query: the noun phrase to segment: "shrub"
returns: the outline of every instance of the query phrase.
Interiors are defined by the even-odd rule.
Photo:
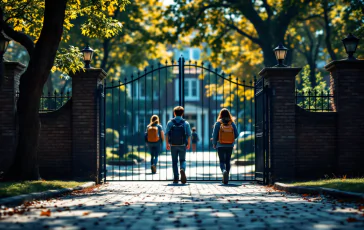
[[[254,145],[255,141],[254,135],[251,135],[245,138],[240,138],[238,142],[239,148],[238,150],[243,156],[249,154],[247,153],[251,153],[255,151],[254,149]]]
[[[119,132],[116,130],[110,129],[112,128],[107,128],[106,131],[106,146],[109,147],[114,147],[114,145],[118,145],[119,141]]]

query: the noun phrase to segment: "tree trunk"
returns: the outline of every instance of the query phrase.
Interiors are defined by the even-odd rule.
[[[54,75],[51,73],[47,79],[46,83],[48,92],[46,93],[50,92],[52,94],[54,93],[54,89],[52,77]]]
[[[314,60],[308,60],[307,59],[310,70],[310,80],[312,87],[312,88],[316,87],[317,83],[316,82],[316,64]]]
[[[328,1],[326,0],[324,1],[323,2],[324,15],[325,29],[326,33],[325,40],[326,46],[329,54],[332,60],[337,60],[337,57],[332,47],[331,40],[331,29],[330,24],[331,22],[329,16],[329,12],[330,10],[328,5]]]
[[[265,67],[272,67],[276,65],[277,65],[277,61],[274,54],[273,49],[272,47],[274,46],[273,44],[269,42],[266,42],[262,45],[261,46],[263,53],[264,62],[263,62]]]
[[[103,46],[103,50],[104,49],[103,53],[103,57],[100,68],[105,70],[106,68],[106,64],[107,66],[110,50],[109,48],[110,44],[110,39],[104,39],[103,44],[102,42]]]
[[[36,180],[40,178],[39,174],[37,156],[37,151],[40,132],[39,107],[40,103],[40,99],[44,85],[50,73],[63,32],[63,25],[67,0],[45,0],[44,24],[40,36],[32,54],[30,54],[30,59],[28,67],[25,73],[21,75],[19,89],[20,93],[17,105],[18,125],[18,141],[15,159],[13,164],[6,176],[11,179],[32,180]]]

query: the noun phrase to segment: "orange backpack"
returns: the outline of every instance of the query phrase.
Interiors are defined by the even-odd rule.
[[[158,142],[159,140],[159,133],[158,126],[149,126],[147,130],[147,141],[150,142]]]
[[[221,121],[220,120],[221,126],[220,124],[219,136],[219,140],[220,144],[230,144],[234,143],[235,139],[234,133],[234,129],[231,121],[228,123],[224,123]]]

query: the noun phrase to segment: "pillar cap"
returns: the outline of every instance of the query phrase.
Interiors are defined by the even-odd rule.
[[[300,72],[302,68],[292,67],[266,67],[259,72],[259,76],[263,77],[278,76],[290,76],[294,77]]]
[[[103,69],[99,68],[89,68],[85,69],[85,68],[81,70],[76,72],[77,73],[73,74],[69,75],[73,78],[80,78],[88,76],[90,77],[90,75],[97,76],[99,80],[102,80],[106,78],[107,74]]]
[[[331,71],[335,69],[364,69],[364,60],[350,60],[345,59],[341,60],[336,60],[332,61],[324,67],[327,71]]]
[[[4,61],[3,63],[5,67],[5,69],[15,69],[19,71],[20,72],[24,71],[26,67],[26,65],[24,65],[24,64],[20,62],[8,61]]]

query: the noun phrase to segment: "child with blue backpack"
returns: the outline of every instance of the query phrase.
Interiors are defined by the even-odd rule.
[[[190,124],[185,120],[182,117],[184,113],[184,108],[181,106],[176,106],[173,111],[175,117],[167,123],[166,132],[166,149],[171,150],[173,171],[174,176],[173,183],[178,183],[179,179],[178,166],[178,159],[180,163],[180,167],[181,181],[184,185],[187,181],[185,170],[186,170],[186,150],[190,150],[191,133]]]

